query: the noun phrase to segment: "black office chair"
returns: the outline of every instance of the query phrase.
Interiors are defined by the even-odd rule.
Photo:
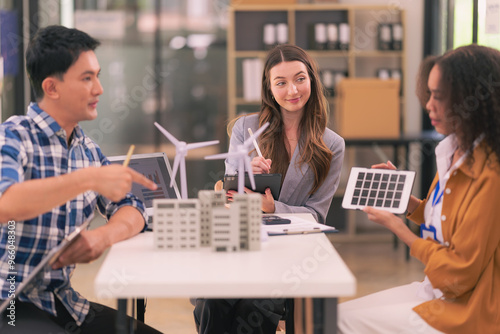
[[[285,322],[285,330],[286,334],[294,334],[295,330],[294,319],[294,299],[292,298],[287,298],[285,301],[285,308],[284,313],[281,319],[281,320]],[[281,326],[278,326],[279,329],[281,329]]]

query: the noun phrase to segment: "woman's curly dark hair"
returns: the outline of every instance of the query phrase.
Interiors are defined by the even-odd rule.
[[[452,50],[439,57],[433,56],[426,58],[420,67],[417,89],[417,95],[424,109],[430,95],[427,85],[429,73],[434,66],[438,66],[441,72],[440,88],[448,102],[447,116],[451,121],[461,149],[465,152],[472,153],[474,142],[480,135],[484,134],[484,139],[487,146],[488,153],[494,152],[498,158],[500,154],[500,51],[487,47],[473,44]]]

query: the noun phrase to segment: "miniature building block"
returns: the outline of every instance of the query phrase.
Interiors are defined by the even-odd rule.
[[[235,194],[233,197],[233,202],[232,207],[235,203],[240,205],[240,248],[243,250],[260,250],[261,244],[260,236],[261,231],[260,231],[262,223],[261,198],[261,194],[255,193],[253,194]]]
[[[195,250],[200,248],[200,216],[199,203],[198,199],[187,199],[183,200],[173,199],[153,199],[154,214],[153,218],[154,228],[154,241],[156,249],[167,250]]]
[[[202,190],[198,192],[198,197],[200,204],[200,247],[211,247],[211,238],[212,230],[211,232],[212,220],[212,210],[216,208],[220,208],[225,206],[226,199],[224,191],[218,191]]]
[[[212,250],[221,252],[225,251],[230,252],[235,252],[240,250],[240,234],[238,221],[240,216],[240,207],[238,204],[232,205],[228,208],[222,207],[217,207],[212,210],[212,236],[211,240]]]
[[[165,250],[195,250],[202,246],[209,246],[215,251],[222,251],[233,252],[243,250],[260,250],[260,242],[262,217],[261,206],[261,195],[257,193],[253,194],[237,194],[233,196],[234,202],[227,208],[225,204],[225,191],[214,191],[204,190],[199,192],[199,199],[157,199],[153,200],[154,213],[153,217],[154,229],[154,244],[156,249]]]

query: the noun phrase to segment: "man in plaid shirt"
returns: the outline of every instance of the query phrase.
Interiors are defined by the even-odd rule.
[[[60,26],[50,26],[40,30],[29,44],[26,54],[27,69],[37,102],[30,105],[26,116],[13,116],[0,126],[0,300],[6,300],[12,292],[13,272],[15,272],[15,286],[27,277],[48,251],[60,243],[62,239],[91,217],[96,207],[110,220],[104,226],[82,232],[76,240],[43,275],[39,276],[33,287],[16,296],[14,323],[7,313],[2,314],[0,333],[114,333],[115,310],[96,303],[89,302],[71,287],[70,278],[77,263],[89,262],[97,258],[113,243],[132,237],[146,228],[146,217],[142,203],[129,193],[133,181],[154,190],[157,186],[142,175],[124,166],[109,163],[96,143],[84,134],[78,122],[95,119],[97,115],[96,107],[103,90],[99,80],[100,67],[94,51],[100,43],[81,31]],[[141,333],[160,333],[140,322],[137,330]],[[11,251],[15,247],[15,258]]]

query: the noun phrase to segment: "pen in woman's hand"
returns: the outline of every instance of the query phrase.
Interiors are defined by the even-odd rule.
[[[257,143],[256,138],[254,138],[253,141],[254,146],[257,152],[260,157],[264,157],[263,156]],[[251,137],[252,135],[253,137],[253,132],[250,127],[249,129],[248,127],[248,131]]]
[[[266,165],[268,169],[267,173],[268,172],[270,171],[270,165],[268,164],[267,163],[261,152],[256,140],[256,138],[254,138],[253,141],[254,146],[259,156],[259,157],[264,158],[264,162]],[[249,129],[248,127],[248,131],[251,137],[252,135],[253,137],[253,132],[250,127]]]

